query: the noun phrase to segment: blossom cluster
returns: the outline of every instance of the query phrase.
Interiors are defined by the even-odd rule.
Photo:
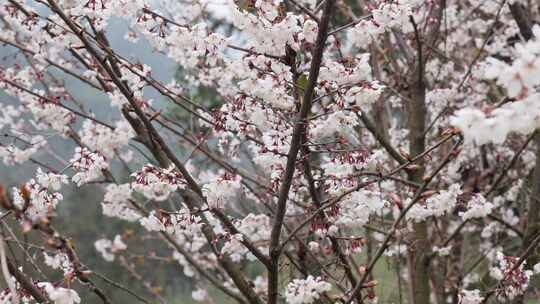
[[[127,249],[127,245],[123,241],[121,235],[116,235],[113,241],[106,239],[101,239],[97,240],[94,244],[95,248],[102,256],[106,261],[111,262],[115,260],[115,254],[119,252]]]
[[[47,282],[41,282],[36,285],[43,289],[46,293],[48,297],[53,303],[58,304],[68,304],[81,303],[81,299],[78,294],[75,290],[56,286],[51,283]]]
[[[74,289],[65,288],[49,282],[37,282],[36,285],[38,289],[45,293],[48,298],[54,304],[72,304],[81,303],[81,299],[78,293]],[[17,290],[13,291],[8,288],[4,290],[0,293],[0,303],[12,303],[20,301],[23,303],[32,303],[33,299],[31,295],[29,294],[17,283],[16,285]],[[8,278],[14,282],[16,281],[12,278]]]
[[[305,304],[314,303],[314,301],[320,298],[323,293],[331,290],[331,284],[325,281],[320,277],[309,276],[305,279],[296,279],[289,283],[285,292],[285,296],[287,303],[292,304]]]
[[[149,231],[164,231],[173,234],[196,234],[200,229],[200,217],[191,214],[187,208],[185,208],[171,214],[163,213],[157,214],[153,211],[146,217],[141,218],[138,222]]]
[[[509,98],[516,99],[506,103],[499,107],[483,110],[475,108],[465,108],[457,111],[451,119],[451,123],[462,130],[468,142],[480,145],[491,142],[502,144],[510,133],[515,132],[526,134],[533,132],[539,125],[540,117],[540,108],[537,101],[539,96],[537,87],[540,83],[540,38],[535,38],[523,43],[517,43],[514,50],[516,58],[511,64],[502,61],[493,57],[486,58],[484,73],[485,79],[493,79],[506,90]],[[540,26],[536,25],[532,30],[535,37],[540,37]]]
[[[103,214],[110,217],[117,218],[128,221],[132,222],[137,220],[141,217],[137,211],[130,206],[129,202],[132,198],[132,190],[130,184],[123,184],[119,185],[111,184],[107,185],[105,194],[102,203],[101,203]]]
[[[491,213],[494,207],[492,203],[487,201],[481,194],[475,194],[467,204],[467,210],[459,213],[463,220],[467,220],[475,218],[481,218],[485,217]]]
[[[45,219],[50,216],[55,209],[59,201],[63,200],[63,195],[57,190],[60,190],[62,184],[66,184],[68,181],[65,175],[53,173],[44,173],[39,167],[36,174],[36,179],[32,179],[20,188],[13,188],[13,204],[18,210],[23,211],[29,220],[34,222]]]
[[[76,147],[74,157],[70,161],[71,165],[77,173],[72,176],[72,181],[79,186],[86,183],[97,180],[102,174],[103,170],[108,169],[108,164],[105,158],[100,153],[96,152],[92,152],[87,148]]]
[[[50,255],[44,252],[43,255],[45,264],[53,269],[61,269],[65,275],[68,274],[73,271],[73,268],[71,263],[68,257],[65,253],[58,253]]]
[[[490,275],[495,279],[501,282],[502,289],[500,296],[504,298],[513,299],[517,296],[522,295],[526,290],[529,284],[530,278],[533,274],[533,271],[529,270],[525,270],[526,263],[521,261],[519,257],[509,256],[504,255],[501,251],[495,254],[495,261],[493,261],[494,265],[490,269]]]
[[[439,217],[447,213],[452,212],[455,207],[459,197],[462,193],[461,188],[459,184],[452,184],[448,190],[442,191],[436,195],[432,196],[425,200],[425,203],[413,205],[410,211],[408,212],[407,217],[417,222],[424,221],[429,217],[434,216]]]
[[[464,304],[480,304],[485,299],[480,295],[480,290],[476,289],[474,290],[462,290],[459,295],[459,303]]]
[[[371,10],[371,17],[359,21],[349,33],[351,40],[357,45],[362,47],[368,44],[373,40],[377,39],[378,36],[395,27],[407,32],[412,31],[412,27],[409,22],[409,18],[412,14],[412,9],[418,1],[414,0],[392,2],[386,1],[381,1],[377,7]]]
[[[113,158],[118,149],[125,146],[131,138],[135,136],[134,132],[130,125],[125,121],[121,121],[117,123],[115,128],[111,129],[103,125],[99,125],[87,119],[83,124],[81,132],[81,140],[85,145],[94,150],[99,152],[102,155],[108,159]]]
[[[223,209],[228,201],[234,199],[238,192],[241,188],[240,180],[235,176],[225,175],[226,176],[220,177],[215,180],[205,184],[202,189],[204,195],[207,201],[208,207],[211,209]]]
[[[170,194],[179,189],[179,188],[183,188],[184,180],[181,173],[173,166],[167,169],[156,167],[150,164],[143,166],[142,170],[131,175],[134,179],[132,186],[133,190],[140,192],[148,198],[153,200],[162,201],[168,198]]]

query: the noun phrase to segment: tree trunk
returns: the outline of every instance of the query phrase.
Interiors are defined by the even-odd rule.
[[[413,230],[412,245],[408,253],[408,258],[410,281],[411,286],[410,291],[411,303],[418,304],[430,304],[430,298],[429,267],[428,254],[431,248],[430,247],[427,222],[413,223]],[[424,78],[422,54],[422,47],[419,42],[418,37],[418,44],[417,65],[409,81],[410,99],[408,107],[409,151],[411,158],[424,152],[425,148],[426,111],[425,96],[426,96]],[[416,163],[421,167],[408,173],[409,180],[418,183],[422,183],[425,170],[423,160],[420,160]]]

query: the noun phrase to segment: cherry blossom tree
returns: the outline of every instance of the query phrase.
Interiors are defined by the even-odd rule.
[[[101,216],[108,220],[134,223],[140,228],[131,233],[120,232],[95,240],[95,251],[108,263],[118,263],[145,282],[152,282],[152,274],[137,275],[137,265],[125,262],[133,246],[153,237],[165,245],[158,255],[167,256],[172,267],[193,280],[192,298],[205,304],[226,301],[249,304],[360,303],[521,303],[540,298],[540,136],[540,27],[540,4],[532,0],[370,0],[348,1],[322,0],[181,0],[0,0],[1,44],[8,54],[0,66],[0,89],[10,97],[0,103],[0,156],[6,166],[32,165],[35,177],[12,187],[0,186],[1,219],[0,264],[5,288],[0,295],[1,303],[82,303],[81,290],[88,290],[104,303],[113,303],[104,286],[120,289],[142,303],[166,302],[159,292],[144,282],[138,291],[100,276],[77,254],[77,240],[56,227],[58,207],[78,203],[62,199],[66,187],[102,187]],[[182,70],[171,80],[152,73],[153,66],[123,53],[110,38],[111,23],[117,19],[128,25],[123,37],[135,48],[149,43],[159,61]],[[89,104],[77,97],[79,87],[84,86],[100,101]],[[39,274],[42,267],[62,274],[63,280],[56,281]],[[73,143],[74,150],[59,151],[52,142]],[[201,90],[210,91],[211,100],[193,98]],[[21,239],[20,234],[33,237],[31,243]]]

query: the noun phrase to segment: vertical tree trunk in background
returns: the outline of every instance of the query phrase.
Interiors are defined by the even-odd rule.
[[[415,67],[411,68],[412,73],[408,77],[409,102],[407,102],[409,151],[410,157],[414,157],[424,152],[426,143],[426,126],[427,114],[425,73],[424,68],[429,59],[428,47],[424,48],[424,40],[427,46],[434,45],[439,37],[443,12],[446,8],[446,0],[435,1],[432,19],[435,20],[426,31],[418,28],[413,17],[409,18],[413,26],[416,43]],[[410,296],[412,304],[431,304],[430,299],[431,292],[429,266],[429,258],[431,247],[427,221],[413,224],[413,234],[408,255],[408,264],[410,280]],[[425,161],[423,157],[414,163],[420,167],[408,172],[408,180],[422,184],[425,171]]]
[[[374,120],[375,127],[384,139],[389,140],[388,130],[390,127],[390,118],[388,114],[387,107],[388,104],[387,99],[383,94],[371,107],[372,116]],[[377,53],[376,48],[370,45],[370,61],[372,68],[372,77],[375,79],[382,79],[380,67],[378,60],[376,60]]]
[[[527,248],[540,232],[540,136],[537,135],[534,140],[536,145],[536,159],[531,186],[532,186],[531,193],[526,211],[526,219],[524,229],[524,236],[522,244],[522,250],[526,250]],[[525,40],[531,40],[534,36],[532,29],[532,23],[523,5],[519,3],[514,3],[510,5],[510,11],[518,26],[521,34]],[[531,267],[540,262],[540,248],[537,248],[527,259],[527,265]],[[537,288],[540,284],[540,280],[536,279],[532,279]],[[519,302],[523,302],[522,297]]]
[[[525,251],[540,233],[540,137],[537,133],[534,140],[536,147],[536,157],[535,166],[532,173],[532,179],[530,185],[530,195],[528,195],[528,203],[522,216],[526,218],[524,222],[523,232],[524,232],[521,248],[522,251]],[[540,247],[538,247],[526,258],[526,268],[531,269],[535,264],[540,263]],[[540,288],[540,279],[536,276],[532,276],[529,285],[536,288]],[[526,302],[523,296],[518,296],[514,302],[516,304],[521,304]]]
[[[412,249],[408,252],[409,264],[409,270],[411,289],[411,303],[418,304],[429,304],[430,292],[427,257],[430,247],[428,236],[428,228],[426,222],[413,223],[414,235],[412,239]],[[411,157],[421,154],[425,149],[425,139],[424,135],[426,111],[425,104],[425,90],[422,82],[415,81],[410,89],[411,91],[411,100],[409,106],[409,116],[408,120],[410,148],[410,153]],[[424,172],[423,161],[418,163],[421,167],[413,171],[408,174],[409,180],[418,183],[422,183]]]
[[[531,194],[529,198],[529,203],[526,214],[528,215],[525,223],[524,236],[522,247],[525,250],[540,232],[540,136],[535,136],[536,150],[536,160],[533,175]],[[540,262],[540,246],[535,252],[528,257],[527,261],[527,265],[531,267]]]
[[[417,64],[409,78],[409,101],[407,104],[409,137],[409,153],[411,157],[421,154],[425,151],[426,106],[425,101],[426,94],[425,90],[422,49],[419,34],[417,31]],[[428,253],[430,249],[427,222],[413,223],[413,236],[411,240],[411,247],[408,253],[410,284],[411,285],[410,292],[411,303],[418,304],[430,304],[430,290],[428,266]],[[417,183],[422,183],[425,170],[423,159],[416,163],[421,167],[408,172],[408,179]]]
[[[532,23],[525,11],[525,9],[522,4],[516,2],[510,5],[510,11],[518,26],[521,34],[525,40],[530,40],[533,36],[532,27]]]

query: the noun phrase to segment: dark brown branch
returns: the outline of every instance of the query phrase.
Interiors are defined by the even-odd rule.
[[[279,266],[279,258],[281,254],[279,245],[282,226],[286,210],[288,197],[296,167],[297,157],[307,125],[307,117],[312,105],[314,91],[321,66],[322,60],[330,19],[332,15],[334,0],[327,0],[325,6],[321,20],[319,24],[319,28],[313,52],[309,75],[302,102],[293,131],[285,171],[283,175],[277,203],[277,207],[275,215],[273,219],[269,251],[271,267],[268,272],[268,304],[273,304],[277,303],[278,292]]]
[[[8,268],[10,272],[21,286],[25,290],[39,303],[51,303],[47,298],[31,280],[29,279],[8,259],[7,262]]]

